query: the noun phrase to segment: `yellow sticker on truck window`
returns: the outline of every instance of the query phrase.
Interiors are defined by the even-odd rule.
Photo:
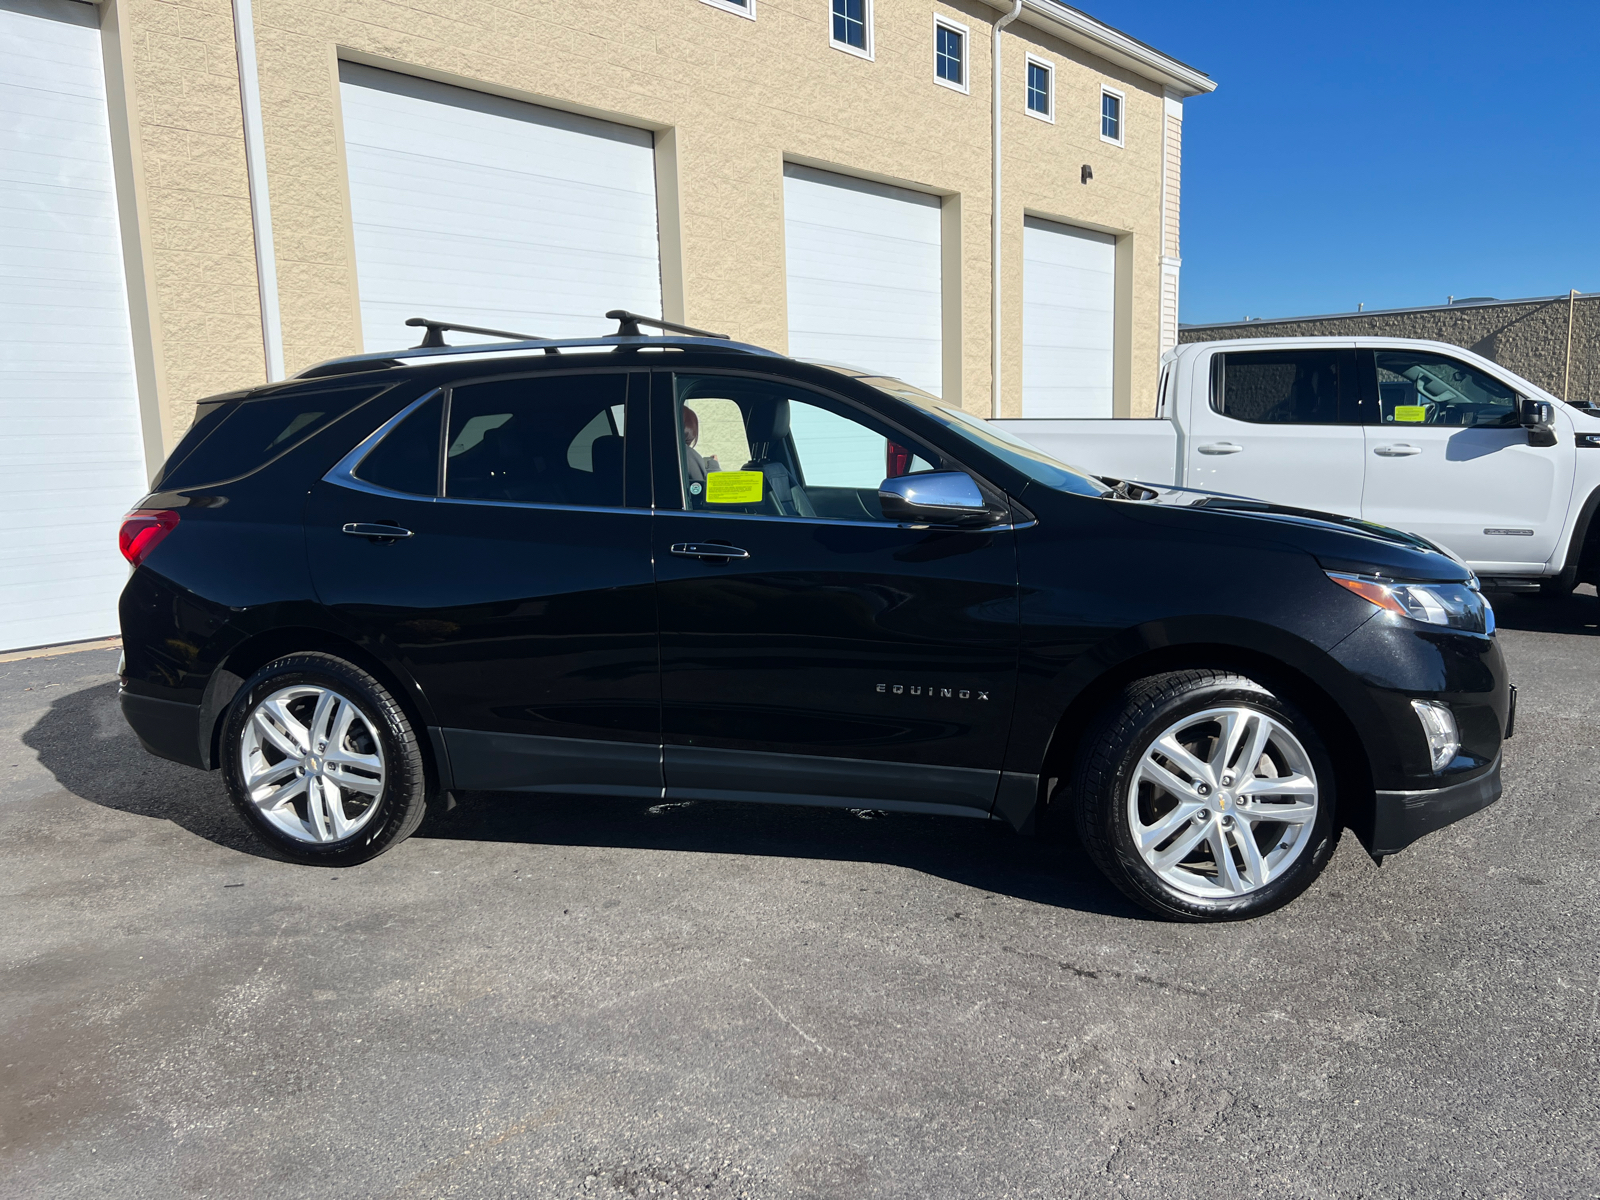
[[[1397,405],[1393,411],[1393,417],[1396,422],[1421,423],[1426,422],[1427,412],[1426,407],[1421,405]]]
[[[761,503],[764,476],[760,471],[715,471],[708,473],[706,481],[705,498],[708,503],[719,504]]]

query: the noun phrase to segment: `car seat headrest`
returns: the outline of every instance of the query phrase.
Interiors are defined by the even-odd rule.
[[[790,429],[790,405],[787,399],[758,402],[752,407],[747,426],[747,440],[752,446],[779,441],[788,436]]]

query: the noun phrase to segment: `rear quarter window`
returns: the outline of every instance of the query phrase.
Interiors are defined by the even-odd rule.
[[[153,486],[155,490],[187,489],[246,476],[296,447],[387,387],[368,386],[239,399],[223,398],[198,404],[195,424],[171,456]]]

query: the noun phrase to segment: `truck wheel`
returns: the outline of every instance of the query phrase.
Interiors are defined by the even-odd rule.
[[[1541,580],[1539,584],[1539,596],[1544,599],[1561,599],[1571,594],[1577,583],[1577,569],[1568,569],[1555,576]]]
[[[1074,814],[1080,837],[1096,864],[1129,899],[1168,919],[1202,921],[1245,919],[1272,911],[1300,895],[1321,872],[1334,848],[1336,799],[1333,768],[1321,738],[1303,713],[1254,680],[1219,669],[1190,669],[1148,677],[1127,687],[1095,728],[1085,734],[1073,781]]]
[[[234,804],[258,835],[288,858],[312,865],[349,866],[374,857],[411,834],[424,816],[427,786],[422,754],[410,720],[382,684],[357,666],[326,653],[302,653],[279,659],[261,668],[240,690],[223,729],[222,754],[225,779]]]

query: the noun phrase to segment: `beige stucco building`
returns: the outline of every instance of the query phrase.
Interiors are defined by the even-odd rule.
[[[985,414],[1139,415],[1151,412],[1160,353],[1177,340],[1182,104],[1215,86],[1205,75],[1055,0],[620,0],[598,6],[555,0],[405,5],[369,0],[0,0],[0,120],[19,135],[3,150],[28,168],[10,179],[34,225],[3,230],[11,245],[34,245],[0,304],[26,315],[9,332],[36,357],[18,369],[64,395],[41,436],[40,402],[11,386],[13,420],[0,411],[0,437],[54,437],[69,462],[96,461],[103,498],[84,502],[79,532],[88,546],[189,425],[197,398],[286,376],[328,357],[410,344],[402,313],[567,337],[609,332],[605,309],[626,306],[788,352],[897,373]],[[93,376],[58,385],[63,322],[94,330]]]

